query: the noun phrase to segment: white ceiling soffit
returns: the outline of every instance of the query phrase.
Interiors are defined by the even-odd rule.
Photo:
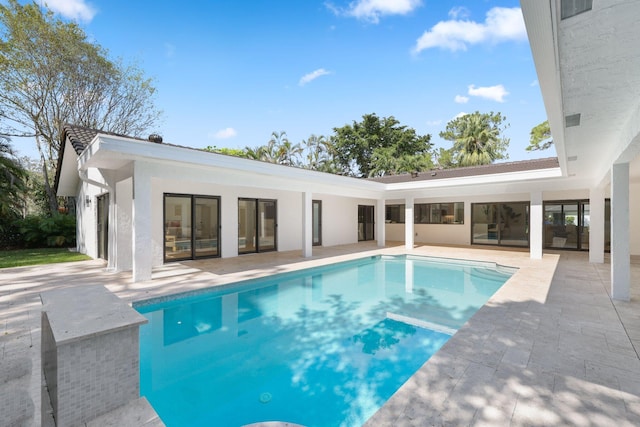
[[[640,1],[600,0],[520,0],[543,96],[561,168],[564,174],[589,180],[593,186],[606,181],[612,163],[633,160],[640,151],[640,73],[640,48],[638,28],[640,24]]]

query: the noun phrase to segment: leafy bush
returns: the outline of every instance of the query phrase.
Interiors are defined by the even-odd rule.
[[[71,246],[75,245],[76,235],[76,220],[74,216],[61,214],[58,213],[51,216],[29,216],[23,219],[17,221],[18,226],[23,242],[26,247],[52,247]]]

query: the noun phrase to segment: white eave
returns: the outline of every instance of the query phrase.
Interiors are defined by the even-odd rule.
[[[527,181],[526,182],[562,177],[562,170],[558,167],[553,168],[511,172],[483,175],[476,175],[460,177],[432,180],[422,180],[388,184],[386,186],[386,191],[400,191],[407,190],[447,188],[452,187],[510,183]]]

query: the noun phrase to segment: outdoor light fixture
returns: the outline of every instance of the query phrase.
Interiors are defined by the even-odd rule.
[[[85,205],[86,207],[90,207],[91,205],[92,200],[90,196],[88,195],[86,195],[85,198]]]

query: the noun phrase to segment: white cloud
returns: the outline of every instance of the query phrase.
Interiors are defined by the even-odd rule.
[[[468,93],[470,96],[474,96],[502,103],[505,101],[504,97],[509,94],[506,90],[502,84],[486,87],[476,87],[473,84],[468,86]]]
[[[442,120],[440,119],[436,120],[431,120],[426,122],[427,125],[430,126],[436,126],[441,124],[442,122]]]
[[[460,50],[464,51],[471,45],[482,43],[496,43],[513,40],[526,40],[527,36],[522,13],[520,8],[510,8],[494,7],[488,11],[484,22],[480,23],[468,20],[457,19],[461,14],[460,9],[453,9],[449,12],[453,19],[439,22],[417,40],[413,50],[416,54],[426,49],[433,48],[447,49],[454,52]]]
[[[210,134],[210,136],[216,139],[228,139],[236,136],[237,134],[236,130],[230,127],[226,128],[218,131],[212,134]]]
[[[530,84],[531,87],[534,87],[539,86],[539,81],[536,79],[537,80],[533,80]]]
[[[174,57],[175,55],[176,49],[175,45],[172,44],[167,42],[167,43],[164,44],[165,52],[165,56],[170,59]]]
[[[353,17],[374,23],[378,23],[382,16],[391,15],[406,15],[422,5],[422,0],[355,0],[349,4],[348,8],[341,8],[336,6],[329,2],[324,4],[336,14]]]
[[[307,74],[300,78],[299,82],[299,86],[303,86],[312,81],[322,76],[326,75],[331,74],[331,72],[324,69],[323,67],[312,72]]]
[[[459,19],[468,18],[470,15],[470,10],[463,6],[458,6],[460,7],[455,7],[450,10],[448,14],[451,19]]]
[[[456,119],[464,116],[468,114],[469,113],[463,112],[458,113],[456,116],[455,115],[453,119]]]
[[[457,103],[464,104],[468,102],[469,100],[469,98],[465,96],[460,95],[456,95],[454,99],[455,102]]]
[[[87,22],[91,21],[97,12],[95,8],[89,4],[84,0],[47,0],[43,3],[54,12],[58,13],[63,16],[70,19]]]

